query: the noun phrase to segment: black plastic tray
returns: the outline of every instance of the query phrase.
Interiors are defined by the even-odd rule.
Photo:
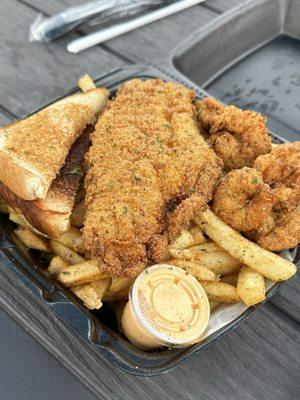
[[[246,2],[219,17],[193,34],[172,51],[167,61],[170,68],[175,69],[195,83],[223,102],[234,104],[240,107],[254,109],[267,116],[270,130],[291,141],[299,140],[300,134],[299,116],[300,106],[300,0],[254,0]]]
[[[41,258],[39,253],[32,251],[28,251],[15,243],[11,236],[13,224],[1,216],[0,227],[0,305],[18,322],[22,325],[53,354],[80,378],[91,387],[97,385],[97,363],[105,358],[122,370],[133,374],[147,376],[156,375],[169,370],[194,356],[217,340],[254,312],[257,308],[250,308],[228,325],[208,337],[200,343],[186,349],[166,349],[151,353],[142,351],[136,348],[117,332],[116,323],[111,310],[107,304],[98,312],[90,312],[70,293],[63,287],[49,280],[44,273],[46,264]],[[136,77],[143,79],[154,78],[178,81],[184,80],[154,67],[134,66],[124,69],[118,69],[104,75],[96,80],[97,85],[105,86],[113,92],[118,86],[127,80]],[[198,97],[203,97],[203,92],[195,86],[185,82],[196,90]],[[267,292],[266,300],[274,293],[279,283]],[[281,143],[282,139],[274,136],[274,141]],[[72,351],[65,345],[72,344]]]

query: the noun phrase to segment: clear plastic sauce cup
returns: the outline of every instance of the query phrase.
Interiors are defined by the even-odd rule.
[[[207,296],[199,282],[192,276],[182,269],[166,264],[159,264],[148,268],[139,275],[131,288],[129,295],[129,300],[125,307],[122,317],[122,326],[125,334],[130,341],[138,347],[142,349],[149,350],[163,346],[174,347],[183,347],[188,346],[200,341],[208,324],[210,313],[210,309]]]

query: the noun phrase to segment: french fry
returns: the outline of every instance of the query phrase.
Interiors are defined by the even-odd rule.
[[[60,256],[54,256],[51,260],[49,264],[49,266],[47,270],[51,275],[57,273],[62,269],[69,266],[70,264]]]
[[[76,286],[71,288],[70,290],[83,302],[84,306],[91,310],[95,309],[99,309],[101,308],[103,304],[101,299],[99,299],[97,295],[93,289],[90,285],[84,285],[80,286]]]
[[[50,247],[54,254],[59,256],[66,260],[69,263],[73,265],[73,264],[77,264],[82,262],[86,260],[85,259],[77,253],[73,251],[73,250],[61,243],[57,241],[52,239],[51,241],[50,239]]]
[[[245,238],[218,218],[210,209],[208,209],[195,218],[195,221],[208,236],[233,257],[242,263],[250,267],[272,281],[286,280],[296,273],[296,266],[289,261],[261,247]]]
[[[18,238],[26,247],[48,253],[50,252],[50,250],[46,241],[42,238],[33,232],[26,228],[22,227],[18,227],[14,232],[15,234]]]
[[[217,279],[217,277],[215,273],[209,269],[195,262],[188,261],[184,260],[178,260],[174,259],[166,262],[168,264],[174,265],[183,269],[200,281],[212,281]]]
[[[73,265],[66,267],[61,269],[56,276],[56,279],[64,285],[67,286],[74,286],[86,284],[100,279],[107,278],[108,276],[107,274],[100,271],[98,267],[99,263],[94,260],[86,261]]]
[[[130,278],[116,277],[112,277],[111,285],[110,286],[108,292],[109,295],[115,294],[123,291],[127,291],[127,293],[128,293],[130,286],[134,279]]]
[[[78,253],[84,253],[85,249],[83,244],[82,235],[80,231],[77,227],[73,226],[71,226],[67,232],[63,234],[57,239],[56,239],[58,242],[63,244]]]
[[[96,88],[96,86],[92,78],[88,75],[83,75],[78,81],[78,87],[83,91],[81,92],[85,92]]]
[[[233,273],[239,271],[241,264],[239,261],[233,258],[226,252],[216,252],[214,253],[208,253],[202,256],[201,260],[197,260],[199,263],[212,271],[217,275],[225,275]]]
[[[180,259],[194,259],[198,256],[200,257],[205,253],[215,252],[218,251],[223,251],[215,243],[211,242],[205,242],[205,243],[185,249],[183,248],[181,249],[170,246],[169,251],[169,253],[172,257]]]
[[[196,245],[201,244],[206,242],[207,240],[205,237],[204,233],[200,228],[200,227],[196,225],[190,228],[190,233],[192,234],[194,242],[193,244]]]
[[[218,306],[220,303],[216,301],[210,300],[209,299],[210,311],[211,311],[215,310]]]
[[[25,218],[21,215],[17,213],[10,207],[9,208],[9,219],[13,222],[17,224],[26,228],[30,227],[29,226],[29,225]]]
[[[192,258],[196,258],[198,254],[200,257],[204,254],[202,253],[210,253],[219,251],[223,251],[222,249],[213,242],[211,241],[207,241],[203,243],[195,246],[193,246],[188,249],[185,250],[189,251],[191,255],[192,253]]]
[[[112,277],[111,285],[110,286],[106,294],[105,299],[111,301],[118,301],[126,299],[128,299],[130,286],[134,279],[130,278],[116,277]]]
[[[110,284],[110,277],[105,279],[101,279],[93,282],[89,284],[76,286],[71,287],[70,289],[77,297],[81,299],[86,307],[90,309],[97,309],[101,308],[102,304],[102,300]]]
[[[248,306],[252,306],[259,303],[265,299],[265,285],[264,278],[262,275],[251,268],[246,266],[242,266],[238,275],[237,286],[237,292],[240,297],[244,303]]]
[[[129,288],[125,289],[122,289],[124,290],[112,294],[109,292],[106,293],[105,298],[104,300],[112,302],[117,302],[123,300],[128,300],[129,296]]]
[[[224,275],[236,272],[239,270],[241,263],[237,260],[230,256],[227,252],[223,251],[201,252],[191,251],[191,249],[179,249],[181,250],[173,249],[168,250],[175,259],[192,261],[197,263],[204,267],[209,269],[217,275]],[[213,249],[215,245],[214,243],[207,243],[207,247],[209,245]]]
[[[238,273],[230,273],[232,274],[224,275],[221,278],[221,282],[229,284],[236,287],[237,283],[238,275]]]
[[[225,283],[214,281],[202,281],[200,283],[205,291],[207,295],[209,300],[220,302],[229,303],[235,303],[241,301],[241,300],[237,293],[237,289],[234,287]]]
[[[75,206],[73,210],[70,218],[72,225],[73,225],[80,228],[83,226],[84,218],[85,214],[84,201],[82,201]]]
[[[189,231],[185,230],[184,229],[178,238],[172,243],[170,247],[172,248],[179,249],[183,249],[191,246],[194,244],[194,240],[192,235]]]

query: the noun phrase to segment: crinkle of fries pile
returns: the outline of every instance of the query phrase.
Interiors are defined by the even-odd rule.
[[[51,277],[62,284],[82,300],[85,306],[90,309],[99,309],[102,305],[102,301],[104,297],[113,300],[119,300],[128,298],[128,291],[131,283],[131,279],[116,277],[112,277],[101,271],[101,266],[99,262],[95,260],[90,260],[83,246],[82,238],[80,229],[71,225],[70,230],[57,239],[47,239],[40,236],[26,227],[19,226],[14,232],[17,237],[26,247],[49,253],[54,256],[52,257],[47,270]]]
[[[221,303],[234,303],[242,301],[248,306],[256,305],[265,299],[265,278],[275,281],[286,280],[296,273],[296,266],[289,261],[252,243],[247,239],[220,220],[209,208],[196,218],[193,226],[183,232],[169,248],[170,259],[164,262],[181,268],[196,278],[201,284],[207,294],[212,310]],[[54,279],[70,289],[84,304],[88,309],[99,309],[102,305],[102,300],[118,301],[127,299],[130,286],[134,279],[118,277],[112,277],[101,271],[101,261],[91,260],[89,254],[85,251],[80,230],[77,226],[71,226],[68,232],[57,239],[51,239],[43,237],[31,230],[18,215],[4,205],[0,203],[0,212],[8,212],[11,219],[20,225],[14,232],[18,239],[27,247],[51,254],[52,257],[47,271]]]

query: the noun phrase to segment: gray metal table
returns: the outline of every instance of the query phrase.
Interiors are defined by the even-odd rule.
[[[0,399],[12,400],[69,399],[162,399],[205,399],[209,400],[230,399],[272,399],[284,400],[300,398],[299,369],[299,315],[298,311],[299,293],[299,274],[290,281],[283,285],[273,298],[256,313],[235,330],[187,364],[159,377],[143,378],[124,374],[105,361],[97,366],[101,372],[101,394],[94,395],[64,367],[38,344],[1,310],[0,316]],[[49,45],[30,44],[27,39],[29,26],[39,11],[52,14],[68,6],[83,3],[85,0],[1,0],[0,27],[1,40],[0,45],[0,125],[7,123],[31,111],[72,87],[81,74],[86,73],[96,76],[109,69],[136,62],[157,61],[179,42],[195,30],[240,2],[236,0],[212,0],[107,42],[76,56],[67,53],[64,46],[75,34]]]

